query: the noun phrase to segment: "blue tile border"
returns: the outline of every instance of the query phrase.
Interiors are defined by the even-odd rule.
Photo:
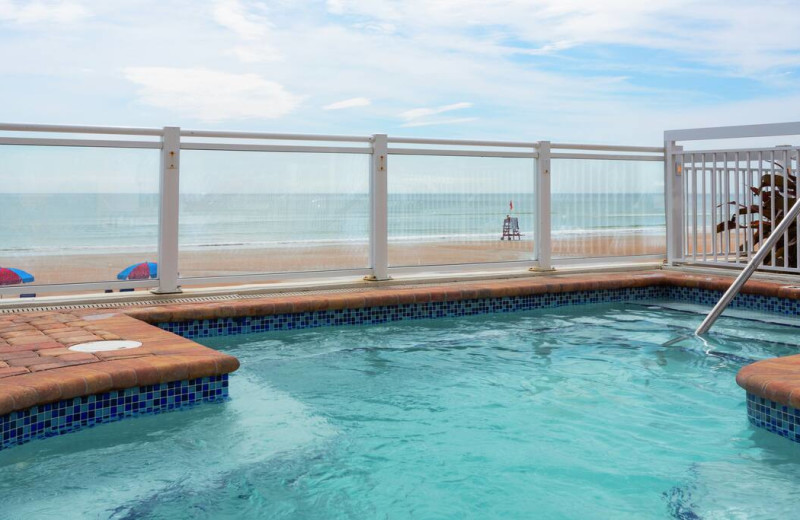
[[[414,319],[424,319],[520,311],[595,303],[609,303],[640,300],[664,299],[713,306],[723,294],[719,291],[671,286],[652,286],[607,290],[585,291],[483,299],[470,299],[442,302],[431,302],[335,310],[329,310],[259,316],[237,317],[158,323],[158,327],[190,339],[218,336],[332,326],[367,325]],[[730,307],[788,315],[800,316],[800,300],[794,300],[740,293],[731,303]]]
[[[653,286],[620,289],[537,294],[524,296],[419,303],[349,309],[329,310],[259,316],[238,317],[157,323],[158,327],[190,339],[218,336],[334,326],[369,325],[407,320],[436,318],[511,312],[595,303],[607,303],[664,298],[665,287]]]
[[[113,422],[129,417],[150,414],[156,414],[188,407],[203,402],[216,402],[225,400],[228,395],[228,375],[215,376],[136,387],[69,399],[42,405],[0,416],[0,450],[38,439],[56,436],[76,431],[99,424]]]
[[[792,441],[800,443],[800,410],[792,407],[775,402],[748,392],[747,395],[747,413],[750,423],[759,428],[761,428],[786,438]]]

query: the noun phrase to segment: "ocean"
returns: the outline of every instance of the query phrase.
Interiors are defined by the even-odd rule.
[[[185,194],[181,196],[180,241],[182,250],[220,247],[264,247],[297,243],[366,242],[369,234],[369,200],[367,194],[233,194],[205,195]],[[157,244],[158,228],[158,194],[24,194],[0,193],[0,257],[138,251],[153,251]],[[533,234],[535,209],[533,194],[474,194],[391,194],[388,201],[390,241],[458,240],[468,241],[499,237],[506,214],[518,218],[522,233],[530,238]],[[611,193],[557,193],[552,195],[552,233],[554,237],[581,234],[664,234],[664,198],[662,193],[625,194]]]

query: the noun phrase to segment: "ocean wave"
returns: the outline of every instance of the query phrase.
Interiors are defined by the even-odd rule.
[[[255,240],[242,240],[232,241],[218,240],[181,243],[180,251],[197,251],[247,249],[288,248],[293,247],[302,248],[324,246],[367,246],[369,242],[368,237],[291,239],[263,241]],[[6,247],[0,248],[0,257],[49,256],[61,256],[87,254],[108,254],[125,253],[138,254],[143,257],[154,258],[157,254],[156,244],[132,244],[56,245],[49,244],[40,246]],[[666,229],[662,226],[647,226],[643,227],[576,228],[555,230],[551,231],[552,239],[572,239],[578,236],[663,236]],[[450,233],[389,235],[390,243],[458,241],[467,242],[500,239],[500,231],[489,233]],[[530,240],[535,233],[531,230],[522,230],[523,238]]]

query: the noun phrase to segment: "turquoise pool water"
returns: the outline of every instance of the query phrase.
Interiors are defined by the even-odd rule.
[[[202,342],[240,357],[242,368],[232,377],[230,402],[200,406],[187,411],[132,419],[0,452],[0,518],[83,518],[150,519],[297,518],[301,519],[396,518],[770,518],[795,516],[800,482],[800,445],[748,426],[744,392],[734,384],[735,371],[752,360],[794,353],[800,340],[795,327],[738,318],[722,318],[708,345],[692,337],[666,347],[663,343],[689,333],[701,318],[690,305],[670,309],[653,303],[587,306],[510,314],[214,338]]]

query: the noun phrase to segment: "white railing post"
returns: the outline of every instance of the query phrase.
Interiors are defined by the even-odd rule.
[[[151,292],[158,294],[169,294],[182,292],[178,286],[178,255],[179,219],[180,139],[180,127],[165,127],[163,131],[160,167],[158,269],[159,287]]]
[[[675,152],[682,151],[682,147],[676,145],[675,141],[665,140],[665,199],[667,247],[667,263],[674,265],[684,259],[685,229],[683,215],[683,204],[684,198],[682,176],[682,165],[675,163]]]
[[[364,278],[368,280],[377,281],[389,279],[388,272],[388,139],[386,134],[374,134],[372,138],[372,155],[370,181],[370,264],[373,274]]]
[[[534,233],[534,253],[537,263],[537,267],[531,270],[552,270],[551,251],[551,146],[549,141],[539,141],[538,146],[538,158],[536,163],[535,182],[536,211]]]

